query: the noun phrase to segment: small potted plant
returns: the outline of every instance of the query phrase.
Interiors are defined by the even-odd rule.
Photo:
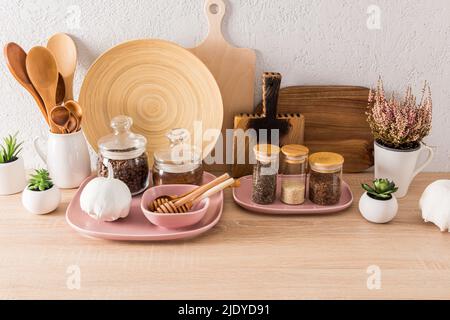
[[[23,142],[17,142],[17,133],[3,138],[3,143],[0,143],[0,195],[9,195],[21,192],[26,185],[26,177],[23,159],[19,155],[22,149]]]
[[[61,195],[60,191],[53,183],[49,176],[49,172],[45,169],[37,169],[31,177],[27,186],[22,195],[22,202],[24,207],[30,212],[36,214],[46,214],[55,210],[61,202]]]
[[[396,182],[398,187],[397,198],[404,197],[407,193],[410,184],[414,177],[430,163],[433,157],[433,150],[421,141],[430,133],[432,124],[432,103],[430,87],[425,83],[422,93],[422,98],[418,104],[410,86],[407,88],[406,95],[402,101],[393,96],[389,99],[386,97],[381,77],[376,90],[371,90],[369,97],[369,105],[367,113],[367,119],[375,139],[374,155],[375,159],[375,178],[387,178]],[[426,161],[417,168],[417,164],[421,150],[425,150],[429,153]]]
[[[359,209],[363,217],[367,220],[374,223],[386,223],[392,220],[396,216],[398,209],[398,203],[396,198],[393,194],[399,189],[395,185],[395,183],[386,179],[377,179],[373,181],[373,186],[369,186],[368,184],[362,184],[362,188],[366,191],[361,197],[359,203]]]

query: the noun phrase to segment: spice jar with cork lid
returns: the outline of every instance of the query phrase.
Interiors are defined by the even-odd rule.
[[[319,205],[334,205],[338,203],[341,197],[342,179],[344,157],[340,154],[328,152],[313,153],[309,158],[310,169],[309,188],[309,197],[312,202]]]
[[[129,188],[133,196],[142,192],[149,186],[149,171],[148,156],[146,151],[147,139],[141,135],[137,134],[130,131],[132,124],[132,118],[123,115],[119,115],[111,120],[111,127],[113,130],[113,134],[103,137],[98,141],[99,151],[99,155],[97,167],[98,176],[104,177],[108,177],[108,161],[111,165],[113,170],[113,176],[117,179],[122,180]]]
[[[280,149],[277,145],[263,144],[259,144],[254,147],[254,152],[256,160],[253,171],[253,182],[252,199],[254,203],[265,205],[273,203],[276,199],[277,185],[277,178],[279,166],[279,157]]]
[[[281,148],[281,151],[283,158],[281,166],[281,201],[286,204],[291,205],[299,205],[304,203],[306,194],[307,174],[309,148],[304,146],[291,144],[293,145],[286,145]]]
[[[195,146],[190,144],[190,132],[186,129],[178,128],[170,131],[167,135],[171,145],[154,153],[153,180],[154,185],[181,184],[201,185],[203,178],[202,153],[200,149]]]

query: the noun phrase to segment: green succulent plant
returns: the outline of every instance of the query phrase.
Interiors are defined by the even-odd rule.
[[[29,182],[28,189],[32,191],[44,191],[52,188],[53,187],[53,183],[49,175],[49,172],[45,169],[37,169],[36,171],[35,169],[35,174],[31,175]]]
[[[389,200],[392,198],[392,194],[396,192],[398,189],[398,187],[396,187],[394,182],[387,179],[377,179],[373,181],[373,186],[369,186],[368,184],[362,184],[362,188],[366,191],[367,191],[368,195],[378,200]]]
[[[16,134],[12,135],[8,135],[7,137],[3,138],[3,143],[0,147],[0,163],[8,163],[13,162],[18,159],[18,154],[21,152],[22,148],[23,142],[17,142],[17,137],[18,131]]]

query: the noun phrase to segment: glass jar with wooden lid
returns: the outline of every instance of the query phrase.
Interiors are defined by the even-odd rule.
[[[307,174],[309,149],[305,146],[292,144],[293,145],[286,145],[281,148],[282,157],[281,172],[281,201],[286,204],[291,205],[299,205],[304,203],[306,195]]]
[[[280,149],[278,146],[269,144],[259,144],[254,147],[254,152],[256,160],[256,164],[254,165],[253,176],[253,182],[252,199],[255,203],[264,205],[273,203],[276,199],[277,185],[277,178],[279,167],[279,157]]]
[[[340,154],[328,152],[313,153],[309,158],[310,169],[309,190],[309,197],[312,202],[319,205],[334,205],[339,202],[341,195],[342,180],[344,157]]]

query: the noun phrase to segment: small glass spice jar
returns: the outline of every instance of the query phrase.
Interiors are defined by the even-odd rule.
[[[202,152],[197,148],[190,144],[190,134],[188,130],[179,128],[171,130],[167,135],[170,142],[170,147],[165,149],[160,150],[154,153],[154,163],[152,171],[154,185],[181,184],[189,184],[198,185],[202,184],[203,177]]]
[[[310,168],[309,189],[309,198],[315,204],[328,206],[337,204],[339,202],[341,195],[342,179],[344,159],[342,155],[336,153],[326,152],[319,152],[311,155],[309,159]]]
[[[291,205],[299,205],[305,203],[307,178],[308,158],[309,150],[307,147],[300,145],[286,145],[281,148],[282,155],[281,174],[281,201],[286,204]]]
[[[253,171],[253,182],[252,199],[255,203],[264,205],[273,203],[276,199],[277,185],[277,178],[279,166],[279,157],[280,149],[278,146],[267,144],[259,144],[254,147],[254,152],[256,160]]]
[[[112,119],[111,126],[113,130],[113,134],[103,137],[98,141],[99,151],[99,155],[97,167],[98,176],[104,177],[108,177],[108,171],[107,162],[110,163],[113,169],[114,178],[122,180],[129,188],[133,196],[142,192],[149,186],[149,171],[148,156],[146,151],[147,139],[141,135],[129,131],[132,125],[132,118],[122,115]]]

